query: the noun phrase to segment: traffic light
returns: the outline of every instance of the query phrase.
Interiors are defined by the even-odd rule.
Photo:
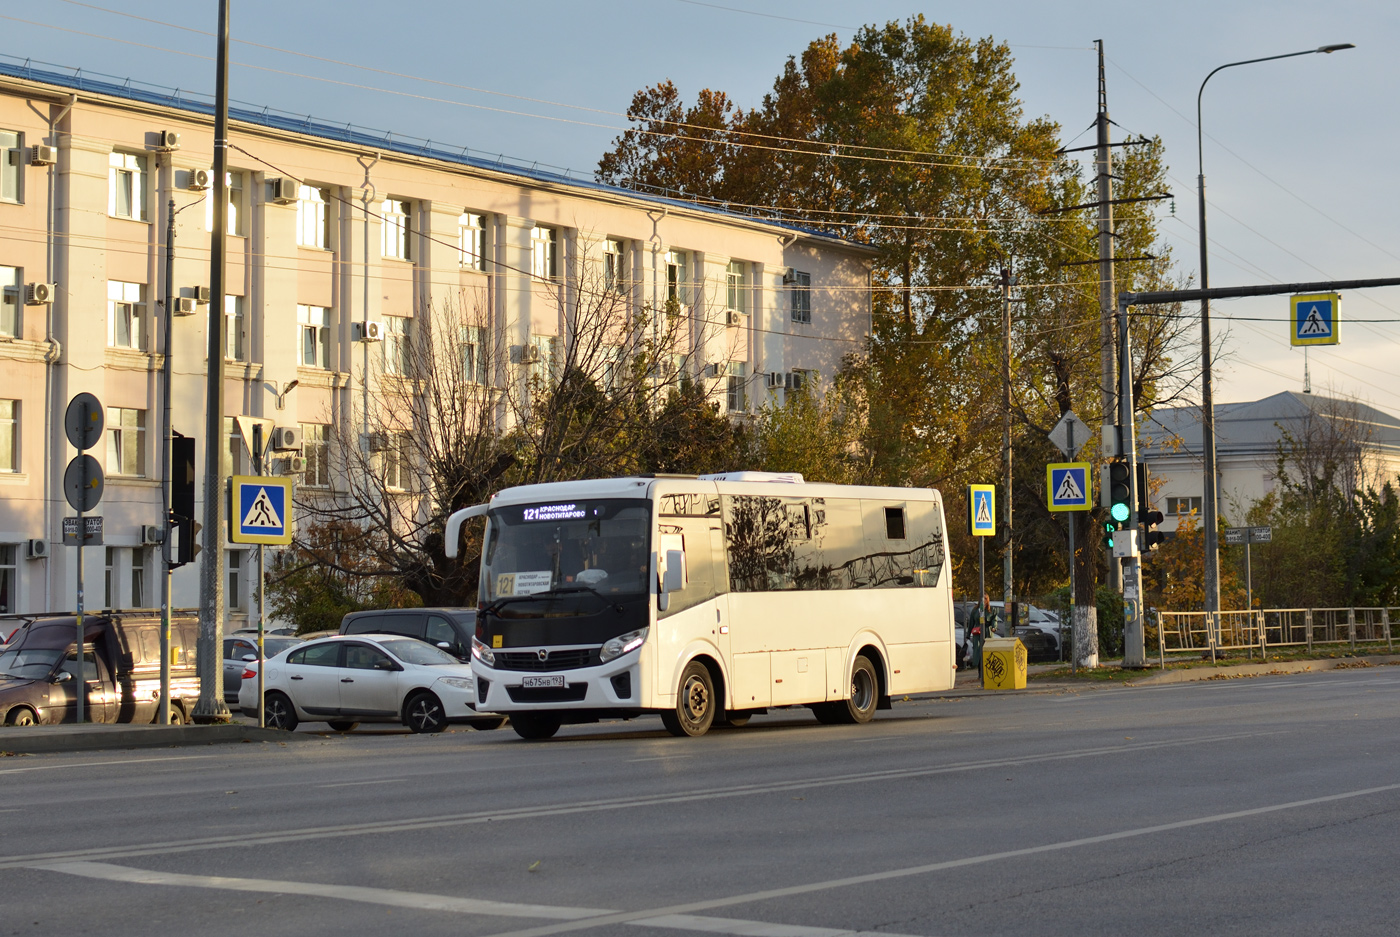
[[[1105,534],[1103,540],[1103,545],[1106,551],[1111,552],[1114,545],[1114,535],[1119,531],[1119,524],[1111,519],[1107,519],[1104,523]]]
[[[178,567],[193,561],[201,550],[197,536],[202,526],[195,522],[195,439],[174,432],[171,445],[171,503],[169,525],[176,533],[176,549],[171,555],[171,567]]]
[[[1130,499],[1131,501],[1130,464],[1126,459],[1118,458],[1108,464],[1109,512],[1112,519],[1120,524],[1127,523],[1131,514]]]
[[[1144,554],[1154,552],[1165,539],[1165,535],[1154,528],[1164,520],[1164,515],[1159,511],[1153,510],[1150,493],[1150,471],[1145,463],[1137,464],[1138,518],[1141,531],[1141,549]]]

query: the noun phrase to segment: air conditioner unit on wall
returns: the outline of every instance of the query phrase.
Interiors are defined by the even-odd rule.
[[[769,389],[783,388],[785,375],[780,372],[770,372],[765,374],[765,384]]]
[[[210,287],[206,286],[195,286],[193,289],[193,297],[196,303],[207,304],[212,300],[212,292]]]
[[[794,268],[790,267],[785,267],[782,272],[782,282],[786,285],[790,285],[796,282],[796,277]]]
[[[26,556],[30,559],[40,559],[48,557],[49,553],[49,544],[45,539],[28,539],[26,546]]]
[[[30,165],[41,166],[54,165],[57,160],[57,150],[54,146],[40,145],[35,145],[30,148]]]
[[[299,181],[289,178],[268,179],[270,200],[277,204],[284,205],[294,203],[298,200],[299,192]]]
[[[528,365],[537,364],[540,360],[540,350],[538,346],[532,345],[521,346],[519,357],[519,363]]]
[[[179,148],[181,144],[181,137],[180,133],[172,131],[160,131],[158,135],[157,145],[157,149],[163,151],[171,151]]]
[[[54,300],[56,289],[56,284],[39,282],[26,285],[25,301],[26,305],[38,305],[51,304]]]
[[[356,342],[378,342],[383,340],[384,328],[383,323],[375,321],[368,321],[364,322],[352,322],[351,326],[352,340]]]
[[[185,297],[178,297],[174,299],[174,307],[172,311],[175,316],[190,316],[195,314],[197,310],[197,304],[195,298]]]
[[[381,432],[370,432],[364,437],[367,450],[372,453],[386,451],[390,448],[388,434]]]
[[[303,448],[302,431],[300,427],[288,426],[280,426],[272,429],[270,446],[275,451],[299,451]]]
[[[706,365],[704,372],[704,377],[713,379],[726,376],[727,366],[719,363]]]
[[[738,326],[742,324],[742,313],[734,310],[726,310],[726,326]]]
[[[155,525],[141,525],[141,544],[147,545],[163,543],[165,536],[165,528]]]
[[[189,171],[187,187],[189,190],[200,191],[206,190],[210,188],[212,184],[212,174],[211,170],[205,169],[193,169]]]
[[[283,464],[282,475],[288,475],[301,474],[305,472],[307,468],[307,461],[306,457],[298,455],[294,455],[281,460]]]

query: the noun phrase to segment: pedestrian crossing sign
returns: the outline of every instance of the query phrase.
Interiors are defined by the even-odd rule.
[[[995,521],[995,485],[973,484],[968,487],[969,533],[974,536],[994,536],[996,532]]]
[[[1047,509],[1053,512],[1090,510],[1091,506],[1090,464],[1086,462],[1047,464],[1046,474],[1047,482]]]
[[[231,483],[229,520],[230,526],[229,541],[233,543],[284,545],[291,543],[293,535],[292,512],[293,483],[291,477],[249,476],[232,476]]]
[[[1296,295],[1291,297],[1291,342],[1293,346],[1338,344],[1338,321],[1339,293],[1323,294]]]

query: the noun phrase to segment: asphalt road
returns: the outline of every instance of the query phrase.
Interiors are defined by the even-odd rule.
[[[435,738],[383,731],[284,743],[0,759],[0,934],[205,935],[616,935],[658,937],[703,933],[781,937],[817,937],[854,932],[919,935],[1395,934],[1400,927],[1393,866],[1400,836],[1400,668],[1385,668],[1145,688],[902,702],[866,727],[822,727],[803,710],[786,710],[698,739],[672,739],[654,719],[564,729],[554,741],[526,744],[509,732],[454,731]]]

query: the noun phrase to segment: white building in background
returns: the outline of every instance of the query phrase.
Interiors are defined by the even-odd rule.
[[[1250,506],[1276,488],[1279,444],[1287,431],[1294,439],[1306,439],[1309,424],[1319,419],[1339,418],[1364,446],[1368,470],[1378,478],[1395,481],[1400,472],[1400,419],[1368,405],[1310,394],[1284,392],[1253,402],[1217,404],[1215,410],[1218,503],[1221,516],[1230,525],[1243,525]],[[1202,509],[1204,489],[1201,413],[1199,406],[1155,409],[1139,428],[1140,458],[1147,463],[1153,476],[1163,481],[1156,497],[1156,507],[1165,514],[1161,530],[1174,531],[1180,517]]]
[[[859,350],[870,328],[870,248],[764,220],[477,157],[419,140],[256,110],[233,109],[229,160],[226,331],[226,460],[235,473],[246,466],[232,416],[253,415],[303,429],[307,465],[301,485],[330,486],[327,451],[337,421],[351,420],[366,379],[373,395],[376,369],[363,367],[366,347],[391,371],[395,345],[434,304],[464,296],[488,309],[493,338],[515,356],[558,337],[580,275],[626,282],[637,309],[675,297],[686,314],[684,364],[730,411],[747,412],[802,380],[835,373],[844,354]],[[86,551],[88,608],[153,606],[157,601],[156,548],[142,542],[143,526],[161,526],[159,401],[164,354],[173,354],[174,429],[197,440],[196,466],[203,458],[207,307],[196,302],[209,280],[212,108],[186,94],[0,64],[0,602],[0,613],[74,608],[76,549],[61,546],[62,470],[75,452],[64,437],[61,414],[75,393],[92,391],[107,408],[106,440],[93,452],[105,469],[105,546]],[[178,297],[171,349],[162,348],[166,205],[173,198],[178,209],[174,279]],[[252,595],[251,566],[242,549],[227,547],[228,607],[234,624],[246,618]],[[197,562],[175,572],[175,603],[189,606],[197,601]],[[355,343],[352,328],[363,321],[382,323],[386,339],[373,347]]]

